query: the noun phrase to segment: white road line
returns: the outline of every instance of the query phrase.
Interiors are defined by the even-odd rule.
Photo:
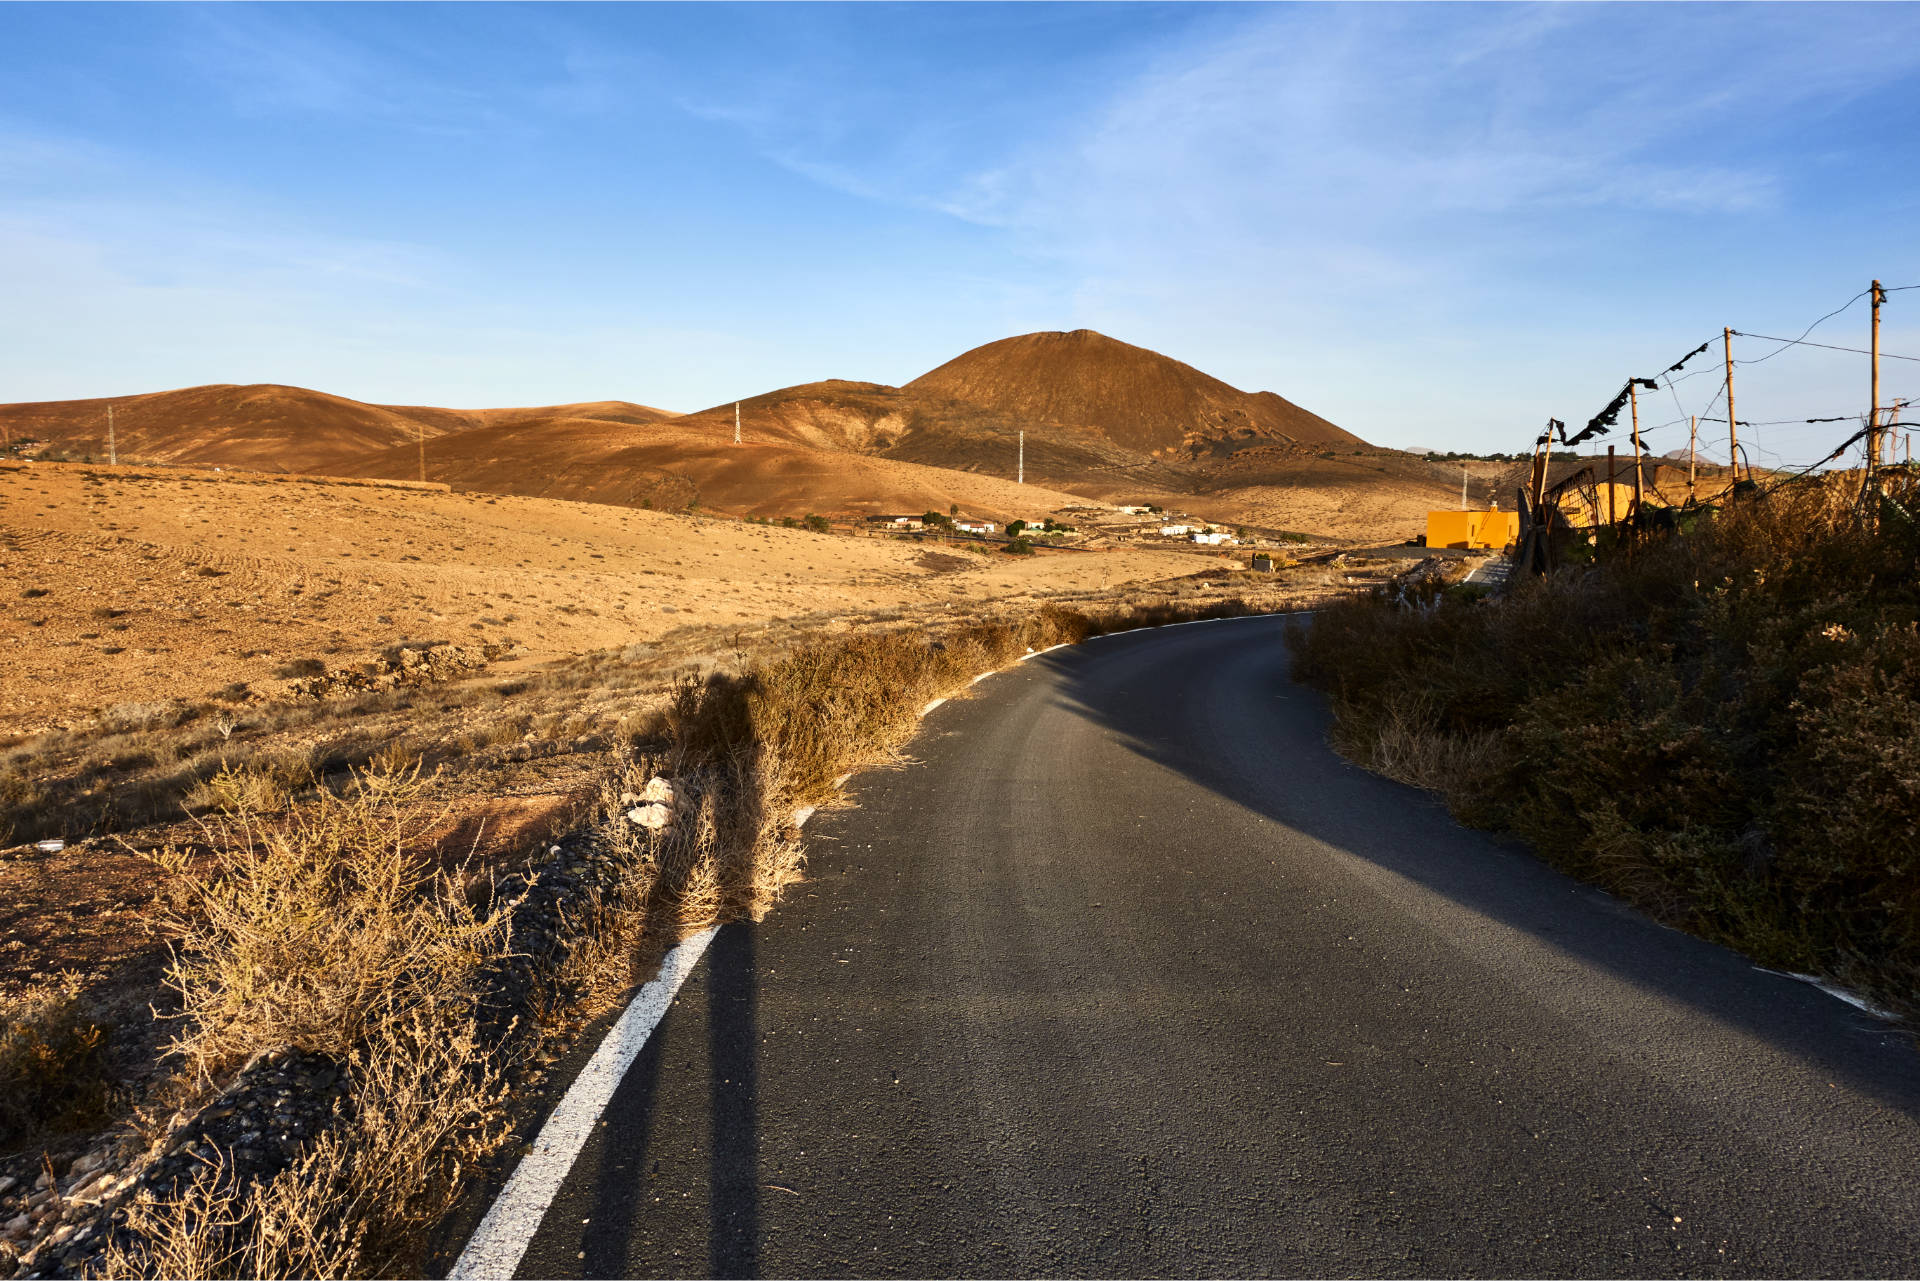
[[[925,716],[948,700],[945,697],[933,699],[924,706],[920,714],[923,718]]]
[[[718,930],[715,925],[682,941],[664,957],[659,974],[640,989],[541,1130],[538,1138],[484,1218],[448,1277],[477,1281],[509,1281],[517,1269],[531,1239],[621,1081]]]

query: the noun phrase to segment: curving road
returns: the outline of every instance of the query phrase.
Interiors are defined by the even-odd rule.
[[[818,815],[808,828],[812,880],[763,926],[725,928],[636,1063],[526,1253],[520,1275],[1911,1275],[1920,1267],[1920,1059],[1908,1041],[1836,999],[1650,922],[1485,835],[1458,828],[1430,798],[1349,767],[1325,748],[1322,702],[1289,680],[1278,620],[1240,620],[1106,638],[1022,663],[929,715],[909,767],[860,775],[849,787],[858,807]]]

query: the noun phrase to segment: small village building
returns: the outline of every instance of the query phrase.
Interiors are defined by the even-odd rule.
[[[1232,543],[1236,541],[1232,534],[1220,531],[1202,531],[1191,534],[1191,540],[1197,544],[1215,546]]]
[[[1160,529],[1162,537],[1183,537],[1188,536],[1196,532],[1196,527],[1189,524],[1163,524]]]
[[[922,515],[902,515],[871,515],[866,518],[867,525],[886,529],[906,532],[919,531],[925,528]]]
[[[1425,546],[1429,547],[1459,549],[1501,549],[1516,541],[1519,533],[1519,514],[1510,510],[1429,511]]]
[[[977,534],[994,534],[998,528],[994,522],[981,520],[969,520],[964,519],[955,521],[955,528],[960,531]]]

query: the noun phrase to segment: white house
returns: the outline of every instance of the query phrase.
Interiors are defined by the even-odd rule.
[[[1196,533],[1196,527],[1188,524],[1166,524],[1161,526],[1160,532],[1163,537],[1183,537]]]
[[[978,534],[992,534],[996,532],[998,527],[994,522],[979,520],[963,520],[955,521],[955,528],[960,531]]]

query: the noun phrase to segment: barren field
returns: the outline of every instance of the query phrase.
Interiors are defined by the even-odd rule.
[[[230,692],[236,701],[281,693],[304,661],[344,668],[406,641],[487,644],[510,651],[494,668],[530,667],[578,653],[652,640],[691,624],[747,625],[823,613],[850,615],[943,601],[965,602],[1174,578],[1205,566],[1190,554],[1146,550],[1025,557],[938,551],[915,544],[563,501],[374,485],[333,485],[233,473],[199,473],[42,463],[0,467],[0,735],[61,726],[117,704]]]

